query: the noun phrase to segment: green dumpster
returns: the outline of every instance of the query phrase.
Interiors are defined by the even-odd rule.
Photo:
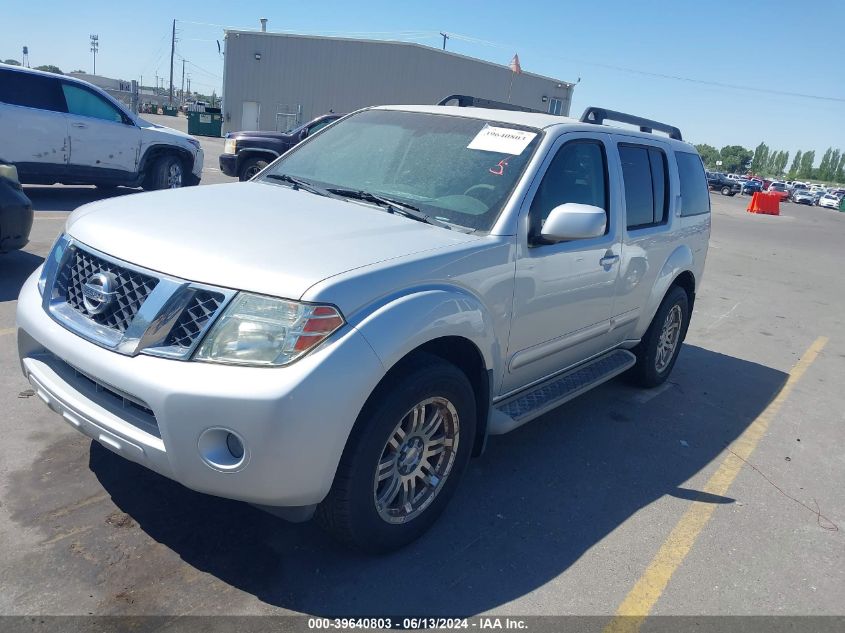
[[[178,112],[178,108],[175,106],[167,105],[162,107],[163,114],[169,116],[177,116]]]
[[[219,108],[207,108],[205,112],[188,112],[188,134],[195,135],[213,137],[220,137],[222,132],[222,115]]]
[[[838,209],[841,212],[845,212],[845,196],[844,194],[840,201]]]

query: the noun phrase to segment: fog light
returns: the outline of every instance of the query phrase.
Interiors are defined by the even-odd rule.
[[[247,452],[242,438],[236,433],[229,429],[217,427],[204,430],[198,440],[197,448],[204,463],[215,470],[226,472],[232,472],[242,469],[247,463]]]

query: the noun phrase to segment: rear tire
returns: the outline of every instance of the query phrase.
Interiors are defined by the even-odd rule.
[[[249,158],[244,161],[239,173],[239,180],[243,182],[249,180],[262,170],[269,164],[266,160],[256,157]]]
[[[646,388],[656,387],[665,382],[672,370],[677,359],[689,322],[689,298],[685,290],[677,285],[670,289],[657,311],[653,320],[641,342],[632,350],[637,357],[637,363],[629,371],[628,376],[634,384]]]
[[[367,552],[382,553],[398,549],[420,537],[436,520],[452,496],[471,455],[475,435],[476,415],[474,392],[466,376],[456,366],[425,353],[413,359],[407,370],[377,388],[359,416],[345,449],[330,492],[317,509],[316,518],[320,526],[341,542]]]
[[[177,156],[171,154],[159,157],[155,161],[151,166],[143,185],[144,189],[150,190],[173,189],[180,188],[187,185],[187,176],[184,164]]]

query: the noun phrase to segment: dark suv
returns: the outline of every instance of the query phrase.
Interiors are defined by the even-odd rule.
[[[720,191],[722,195],[729,196],[733,196],[740,192],[742,187],[738,181],[730,179],[721,172],[708,172],[706,174],[709,190]]]
[[[342,114],[331,113],[319,117],[303,125],[285,132],[265,131],[243,131],[228,133],[225,138],[224,151],[219,158],[220,170],[228,176],[237,177],[242,181],[248,180],[282,154],[306,138],[343,116]]]

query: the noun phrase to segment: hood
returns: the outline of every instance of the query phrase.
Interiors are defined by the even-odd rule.
[[[150,122],[136,115],[135,120],[139,127],[148,131],[148,133],[171,137],[176,137],[185,140],[192,139],[194,138],[190,135],[175,129],[153,123]]]
[[[266,138],[277,139],[281,140],[294,138],[292,134],[273,131],[241,131],[237,132],[228,133],[227,137],[236,139],[255,138]]]
[[[118,259],[187,280],[298,300],[310,286],[331,276],[391,259],[477,240],[476,236],[429,225],[367,205],[324,197],[280,185],[255,182],[243,182],[119,196],[83,206],[70,216],[66,229],[72,237]]]

